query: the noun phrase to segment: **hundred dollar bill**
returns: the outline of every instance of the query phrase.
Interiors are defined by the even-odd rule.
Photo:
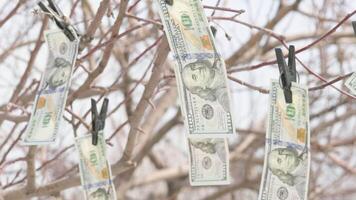
[[[99,132],[98,137],[98,141],[97,145],[92,145],[92,138],[90,134],[76,139],[76,147],[79,153],[80,159],[79,166],[81,178],[81,184],[85,191],[85,198],[88,200],[116,200],[115,188],[113,184],[112,179],[111,168],[109,163],[106,158],[106,146],[102,132]]]
[[[356,95],[356,72],[355,72],[346,80],[345,84],[347,88],[349,88],[353,95]]]
[[[176,63],[175,70],[182,111],[188,128],[188,134],[193,135],[199,135],[208,137],[234,134],[234,128],[232,119],[230,95],[227,85],[227,79],[225,65],[224,61],[217,52],[211,31],[209,26],[201,4],[201,0],[185,0],[173,1],[172,5],[167,4],[165,0],[156,0],[158,3],[160,16],[162,21],[171,50],[173,51]]]
[[[71,42],[61,30],[57,30],[55,31],[49,31],[45,33],[45,38],[47,45],[48,43],[49,54],[46,68],[44,73],[37,93],[35,98],[35,102],[31,117],[27,127],[26,133],[22,139],[22,143],[26,145],[34,145],[50,143],[55,141],[62,116],[63,109],[64,109],[72,75],[72,70],[77,54],[79,41],[78,39]]]
[[[230,183],[229,166],[229,156],[227,142],[227,138],[188,138],[188,142],[190,162],[189,174],[190,176],[190,183],[192,186],[207,185],[222,185]]]
[[[293,103],[286,103],[283,92],[278,81],[274,80],[271,87],[270,94],[270,104],[266,137],[265,155],[263,172],[259,195],[259,200],[307,200],[309,178],[310,156],[310,139],[309,116],[308,89],[305,87],[293,82],[291,87]]]

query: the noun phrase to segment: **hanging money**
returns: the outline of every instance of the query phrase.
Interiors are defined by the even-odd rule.
[[[263,172],[259,196],[259,200],[307,200],[309,176],[310,154],[309,112],[308,93],[308,89],[293,82],[291,89],[293,103],[286,103],[284,97],[283,91],[280,86],[278,81],[272,81],[272,86],[270,92],[270,105],[268,119],[268,125],[266,137],[265,155]]]
[[[355,72],[346,80],[345,84],[347,88],[349,88],[353,95],[356,95],[356,72]]]
[[[227,142],[226,138],[188,138],[189,153],[190,161],[189,176],[190,174],[190,184],[194,186],[203,185],[221,185],[230,183],[229,168],[229,156]]]
[[[227,79],[224,61],[217,52],[209,26],[201,4],[200,0],[188,0],[172,1],[171,5],[167,4],[165,0],[155,0],[158,2],[160,15],[170,47],[174,54],[176,62],[175,71],[181,104],[182,109],[190,135],[204,135],[207,137],[227,135],[232,135],[234,131],[231,113],[230,95],[227,86]]]
[[[22,140],[23,144],[28,145],[33,145],[50,143],[55,141],[62,116],[62,113],[65,106],[71,78],[73,66],[77,55],[79,41],[78,39],[71,42],[61,30],[57,30],[55,31],[49,31],[45,33],[45,38],[48,45],[49,53],[48,63],[42,78],[38,91],[36,95],[35,102],[31,117],[25,134]]]
[[[112,181],[111,168],[109,163],[106,158],[106,147],[104,139],[103,134],[99,132],[98,137],[98,141],[97,145],[92,145],[92,138],[89,134],[85,136],[76,139],[76,147],[79,153],[80,159],[79,166],[81,178],[81,184],[85,191],[85,198],[88,200],[116,200],[115,188]]]

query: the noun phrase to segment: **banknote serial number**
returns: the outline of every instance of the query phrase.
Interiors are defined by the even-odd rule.
[[[174,55],[173,57],[176,61],[176,59],[189,60],[193,60],[195,59],[200,60],[213,59],[217,57],[221,58],[221,55],[217,53],[207,53],[201,52],[199,53],[183,53],[178,55]]]

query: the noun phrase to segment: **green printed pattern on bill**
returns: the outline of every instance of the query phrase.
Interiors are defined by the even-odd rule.
[[[227,142],[227,138],[198,138],[194,137],[188,139],[189,152],[190,162],[190,184],[194,186],[203,185],[222,185],[230,183],[229,166],[229,156]]]
[[[23,144],[28,145],[44,144],[54,142],[56,137],[62,116],[63,110],[65,106],[71,78],[73,66],[77,55],[79,40],[71,42],[61,30],[54,31],[49,31],[45,33],[45,37],[49,50],[49,54],[48,63],[42,78],[39,89],[36,95],[35,102],[31,117],[25,134],[22,140]]]
[[[159,11],[170,47],[173,52],[176,61],[175,72],[182,109],[190,135],[204,135],[208,137],[227,135],[232,135],[234,130],[231,112],[231,104],[229,91],[227,85],[227,79],[225,65],[220,55],[217,53],[213,37],[201,4],[200,0],[187,0],[173,1],[173,5],[168,5],[165,0],[157,0],[159,7]]]
[[[270,105],[268,119],[268,124],[266,136],[266,141],[264,165],[259,196],[259,200],[306,200],[308,191],[310,156],[309,104],[308,101],[308,89],[293,82],[291,87],[293,103],[286,103],[283,92],[278,81],[274,80],[271,87],[270,94]]]
[[[354,72],[346,81],[345,83],[346,87],[350,89],[350,90],[353,95],[356,95],[356,72]]]
[[[92,138],[89,134],[85,136],[76,139],[76,146],[79,153],[80,159],[79,166],[81,178],[81,183],[85,191],[85,196],[87,200],[92,200],[96,199],[105,200],[116,200],[115,188],[112,181],[111,168],[109,163],[106,157],[106,147],[104,139],[102,133],[98,133],[98,141],[97,145],[92,145]]]

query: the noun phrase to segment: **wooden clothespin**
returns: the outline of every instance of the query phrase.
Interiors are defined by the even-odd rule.
[[[296,73],[295,52],[295,48],[293,45],[289,46],[288,61],[288,66],[287,66],[281,49],[279,48],[275,48],[275,50],[277,61],[278,67],[279,69],[282,86],[284,93],[285,101],[288,103],[292,103],[292,95],[291,88],[292,82],[296,82]]]
[[[76,29],[71,25],[69,23],[67,19],[57,5],[51,0],[47,0],[48,4],[45,3],[45,1],[40,1],[38,4],[38,5],[44,13],[48,15],[56,24],[59,28],[63,30],[64,34],[67,36],[70,41],[74,41],[74,40],[78,39],[78,35],[79,35]]]
[[[93,145],[97,145],[98,140],[98,136],[99,132],[103,130],[105,125],[105,120],[107,113],[108,104],[109,100],[106,98],[105,98],[101,108],[100,114],[98,114],[97,105],[96,101],[93,99],[91,99],[91,104],[92,122],[92,143]]]

